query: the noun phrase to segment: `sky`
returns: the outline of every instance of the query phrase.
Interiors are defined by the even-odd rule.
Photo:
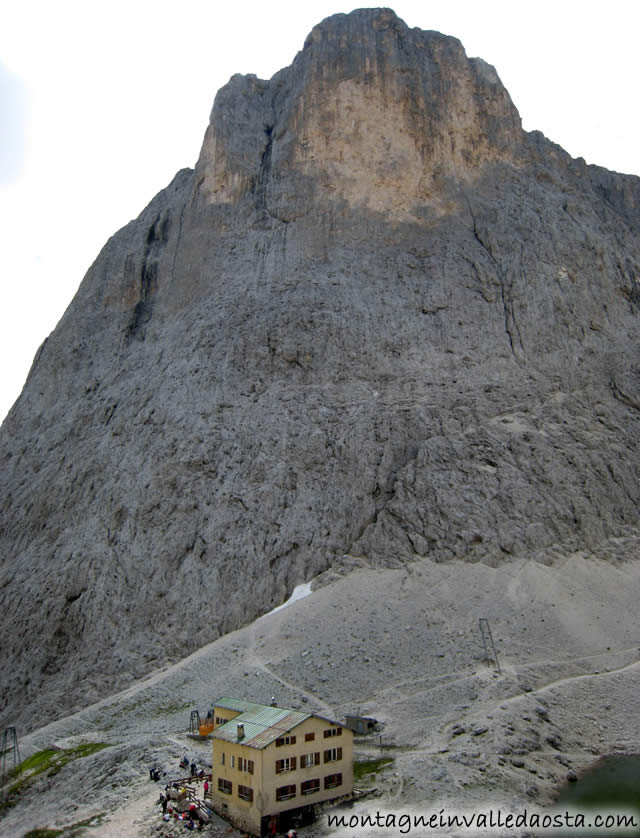
[[[220,3],[215,0],[109,0],[6,0],[0,28],[0,421],[18,397],[37,349],[64,313],[85,273],[108,238],[138,214],[180,168],[195,166],[216,91],[236,72],[267,78],[291,62],[313,26],[329,15],[359,6],[319,0]],[[470,57],[478,56],[494,65],[520,113],[525,130],[539,130],[574,156],[616,171],[640,175],[640,110],[637,105],[637,34],[640,29],[640,4],[633,0],[610,0],[606,3],[538,0],[536,4],[497,0],[400,0],[391,6],[409,26],[437,30],[460,39]]]

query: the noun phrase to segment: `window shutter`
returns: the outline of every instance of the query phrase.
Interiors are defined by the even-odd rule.
[[[324,762],[327,763],[330,761],[330,752],[329,750],[325,750],[324,753]]]
[[[281,773],[282,771],[282,762],[281,760],[277,760],[275,765],[276,771],[276,773]]]
[[[295,770],[297,766],[297,759],[296,757],[292,757],[291,760],[291,770]]]
[[[254,761],[250,760],[248,762],[248,770],[250,774],[253,774],[254,772]]]
[[[320,763],[320,753],[318,752],[317,751],[314,755],[314,763],[315,765],[319,765]]]
[[[296,744],[296,737],[295,735],[290,737],[290,744]]]
[[[337,760],[341,760],[342,758],[342,748],[338,748],[337,751]]]

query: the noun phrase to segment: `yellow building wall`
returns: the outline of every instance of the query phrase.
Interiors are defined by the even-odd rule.
[[[240,711],[236,711],[225,708],[224,707],[214,706],[214,729],[222,725],[218,723],[217,724],[216,719],[220,718],[224,718],[226,722],[231,720],[237,716],[240,715]]]
[[[274,814],[292,809],[327,801],[352,792],[353,786],[353,732],[343,727],[341,735],[324,738],[324,730],[341,727],[313,716],[294,728],[290,735],[296,735],[296,744],[279,746],[273,742],[263,750],[263,784],[262,788],[264,804],[263,815]],[[295,770],[276,774],[276,761],[296,756],[297,766]],[[296,796],[283,801],[276,800],[276,791],[279,787],[296,784]],[[309,794],[301,794],[301,783],[313,779],[320,779],[320,790]],[[324,789],[324,778],[329,774],[342,773],[342,785],[328,789]],[[324,763],[324,751],[342,747],[342,760],[328,763]],[[302,768],[302,757],[309,753],[320,753],[320,764]],[[305,741],[305,736],[308,732],[316,735],[313,741]]]
[[[212,774],[211,792],[215,810],[246,831],[259,836],[262,817],[334,799],[351,793],[353,788],[353,732],[313,716],[296,727],[287,735],[296,737],[295,744],[276,746],[275,741],[261,749],[213,738]],[[276,761],[296,756],[296,770],[276,773]],[[276,789],[287,785],[296,785],[296,796],[280,801],[276,800]],[[301,794],[301,783],[313,779],[320,779],[319,791],[308,794]],[[324,789],[324,777],[338,773],[342,773],[342,785],[332,788]],[[342,760],[324,763],[324,751],[342,747]],[[238,784],[253,788],[254,798],[251,803],[238,797]],[[320,753],[320,761],[317,765],[302,767],[302,757],[310,753]],[[232,794],[224,794],[217,789],[219,778],[232,782]],[[254,761],[254,774],[238,770],[242,758]],[[339,736],[324,737],[324,730],[340,728],[342,732]],[[305,741],[306,734],[314,734],[314,741]]]
[[[259,835],[262,812],[262,798],[260,793],[263,781],[262,764],[262,751],[248,746],[214,739],[213,744],[212,773],[212,799],[218,812],[231,819],[245,830]],[[253,803],[238,797],[238,785],[242,785],[252,788],[254,792]],[[232,794],[226,794],[218,790],[218,779],[230,781],[232,785]],[[254,774],[240,770],[240,759],[252,760],[254,764]],[[224,754],[224,764],[222,764],[222,754]]]

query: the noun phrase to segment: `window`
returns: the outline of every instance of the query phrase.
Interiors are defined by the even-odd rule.
[[[238,760],[238,770],[242,772],[254,773],[254,761],[239,757]]]
[[[301,757],[301,767],[304,768],[320,764],[320,752],[310,753],[306,754]]]
[[[325,729],[324,732],[324,738],[329,738],[334,736],[338,736],[342,735],[342,727],[335,727],[337,728]]]
[[[277,760],[275,763],[275,770],[277,774],[286,772],[296,770],[297,764],[297,759],[298,758],[294,757]]]
[[[276,801],[286,800],[296,796],[296,785],[287,785],[276,789]]]
[[[334,749],[324,750],[324,763],[326,763],[334,761],[338,761],[342,759],[342,748],[332,748]]]
[[[222,778],[218,778],[218,789],[221,793],[232,795],[232,782]]]
[[[287,736],[276,739],[276,746],[279,747],[286,745],[292,744],[296,744],[296,736]]]
[[[324,785],[325,789],[334,788],[342,785],[342,773],[337,773],[335,774],[329,775],[324,778]]]
[[[227,723],[228,719],[221,717],[217,716],[216,715],[215,720],[216,725],[222,725]]]
[[[238,784],[238,797],[249,802],[253,802],[253,788]]]
[[[303,782],[301,785],[301,795],[311,794],[320,790],[320,779],[314,779]]]
[[[221,765],[225,766],[225,753],[223,752],[222,751],[220,757],[221,757],[220,761]]]
[[[315,737],[315,733],[313,732],[309,732],[305,734],[305,742],[312,741],[314,741]]]

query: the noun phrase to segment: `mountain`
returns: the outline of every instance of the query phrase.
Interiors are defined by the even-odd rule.
[[[314,28],[292,64],[267,81],[237,74],[217,94],[197,166],[180,172],[144,211],[105,244],[59,324],[37,353],[26,385],[1,429],[0,617],[2,624],[0,722],[32,728],[91,702],[255,619],[288,597],[294,586],[329,569],[399,567],[417,560],[481,562],[492,567],[522,559],[550,564],[579,550],[631,559],[638,551],[640,404],[640,180],[576,161],[538,132],[528,133],[493,67],[468,57],[457,39],[408,27],[388,9],[368,9],[329,18]]]

